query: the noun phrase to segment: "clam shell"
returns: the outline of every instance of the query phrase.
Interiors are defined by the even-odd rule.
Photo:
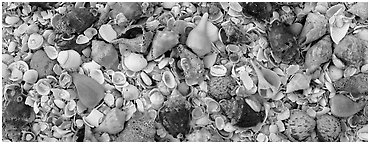
[[[227,122],[224,127],[223,130],[227,132],[231,132],[230,133],[235,131],[236,129],[236,127],[232,126],[234,125],[229,122]]]
[[[262,105],[258,102],[255,101],[251,99],[246,98],[245,101],[255,112],[260,112],[262,108]]]
[[[177,84],[174,76],[170,71],[165,71],[164,73],[163,71],[162,80],[167,87],[170,88],[175,88]]]
[[[73,50],[67,50],[59,52],[57,60],[61,67],[64,68],[70,69],[71,68],[78,68],[81,64],[82,62],[81,57],[77,51]]]
[[[63,89],[56,89],[55,88],[51,89],[51,90],[55,99],[61,99],[66,100],[68,101],[72,99],[70,94],[67,90]]]
[[[149,98],[153,108],[157,109],[161,107],[164,101],[164,97],[160,92],[158,89],[154,89],[150,91],[149,94],[150,97]]]
[[[359,139],[364,141],[368,141],[368,125],[363,126],[361,129],[360,129],[356,132],[358,133],[356,133]]]
[[[35,88],[38,94],[43,95],[47,95],[49,94],[51,90],[51,86],[48,80],[46,79],[41,79],[35,84]]]
[[[38,72],[35,70],[31,69],[31,70],[26,71],[23,76],[23,80],[27,83],[28,83],[32,84],[36,82],[38,78]]]
[[[84,120],[85,124],[91,127],[98,127],[101,122],[102,122],[104,116],[105,115],[96,109],[93,109],[87,117],[83,117],[83,122]]]
[[[14,62],[9,65],[8,64],[8,69],[12,70],[17,69],[21,71],[22,72],[27,72],[25,71],[29,70],[29,68],[28,64],[24,61],[17,61],[15,62]]]
[[[45,52],[48,57],[53,60],[57,58],[58,56],[58,52],[54,46],[45,46],[44,49]]]
[[[93,69],[89,72],[91,73],[89,74],[91,78],[92,78],[98,82],[99,84],[103,84],[105,80],[104,77],[103,72],[101,70],[97,69]]]
[[[84,35],[90,40],[97,34],[98,34],[98,31],[94,28],[89,28],[84,31]]]
[[[238,3],[240,2],[229,2],[229,6],[231,10],[232,9],[237,12],[242,12],[242,6]]]
[[[125,85],[127,83],[125,74],[121,72],[114,72],[112,76],[112,81],[115,86],[121,86],[121,87]]]
[[[102,25],[99,29],[99,33],[102,38],[106,41],[110,43],[115,39],[117,38],[117,33],[112,27],[110,24],[106,24]]]
[[[29,48],[29,49],[33,50],[37,50],[37,49],[41,48],[42,45],[44,41],[43,36],[37,33],[34,33],[30,35],[28,40],[27,44]]]
[[[120,97],[116,99],[115,103],[115,107],[120,108],[123,106],[123,99],[124,98]]]
[[[17,43],[13,41],[11,41],[8,46],[8,50],[7,48],[8,52],[14,52],[17,46]]]
[[[129,85],[125,87],[124,86],[122,91],[123,97],[126,100],[135,100],[139,97],[140,93],[138,89],[133,85],[129,84]]]
[[[126,57],[124,59],[124,65],[130,70],[134,72],[140,71],[140,70],[144,69],[147,65],[148,64],[147,61],[142,54],[130,53],[132,54],[130,54]]]
[[[331,80],[332,81],[336,81],[342,78],[343,76],[343,70],[336,67],[337,66],[332,65],[330,66],[329,66],[328,70],[329,76]]]
[[[221,116],[217,116],[215,119],[215,127],[219,130],[223,130],[225,126],[225,119]]]
[[[65,72],[61,74],[59,78],[59,86],[61,86],[63,88],[68,88],[72,83],[72,76],[70,75],[66,72]]]
[[[64,109],[65,105],[66,105],[64,101],[59,99],[56,99],[55,98],[54,103],[58,108],[63,109]]]
[[[107,93],[109,94],[106,94],[104,98],[104,102],[110,107],[113,107],[115,103],[115,99],[113,94]]]
[[[212,76],[216,76],[220,77],[221,76],[225,76],[227,72],[227,68],[223,65],[213,65],[210,69],[210,73]]]
[[[238,46],[233,44],[230,44],[226,46],[226,50],[230,53],[237,53],[242,49]]]
[[[6,16],[5,20],[5,24],[6,23],[10,25],[13,25],[17,23],[20,19],[18,16]]]
[[[345,67],[344,63],[338,58],[337,58],[335,54],[333,54],[332,57],[332,61],[333,63],[337,68],[344,69]]]
[[[144,72],[141,72],[140,75],[141,78],[144,83],[148,86],[152,85],[152,81],[150,77]]]
[[[85,44],[89,42],[90,40],[90,38],[84,35],[80,34],[77,38],[76,40],[76,44]]]
[[[219,112],[220,110],[220,106],[218,102],[211,98],[207,97],[204,99],[206,105],[206,109],[208,113],[212,113]]]

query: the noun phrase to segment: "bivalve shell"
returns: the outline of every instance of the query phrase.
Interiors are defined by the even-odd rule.
[[[44,49],[45,52],[48,57],[53,60],[57,58],[58,56],[58,52],[54,46],[45,46]]]
[[[133,85],[129,84],[129,85],[125,87],[124,86],[122,91],[123,97],[124,99],[129,100],[136,100],[139,96],[140,93],[138,89]]]
[[[141,70],[145,68],[147,65],[148,64],[146,59],[140,54],[132,53],[130,54],[126,57],[124,59],[124,65],[130,70],[136,72]]]
[[[225,76],[227,72],[227,68],[225,66],[221,65],[215,65],[211,67],[210,70],[210,74],[213,76],[222,77],[220,76]]]
[[[51,86],[48,80],[49,79],[41,79],[35,84],[35,88],[38,94],[39,93],[41,95],[47,95],[49,94],[51,90]]]
[[[81,35],[78,36],[76,40],[76,43],[79,44],[85,44],[89,42],[90,38],[86,36],[81,34]]]
[[[112,80],[113,84],[117,87],[118,86],[122,87],[123,86],[127,83],[125,74],[121,72],[114,72],[112,76]]]
[[[140,75],[141,78],[144,83],[148,86],[152,85],[152,81],[150,77],[144,72],[141,72]]]
[[[31,69],[29,70],[28,70],[24,73],[23,78],[24,81],[28,83],[32,84],[36,82],[38,78],[38,72],[35,70]]]
[[[164,97],[160,92],[158,89],[154,89],[150,91],[149,94],[150,97],[149,98],[151,102],[153,108],[157,109],[161,107],[164,101]]]
[[[117,38],[117,33],[112,27],[110,24],[106,24],[102,25],[99,29],[99,33],[102,38],[106,41],[110,43],[113,40]]]
[[[104,98],[104,102],[110,107],[114,106],[115,102],[114,95],[109,93],[107,94],[106,94]]]
[[[98,127],[100,122],[102,122],[102,120],[104,116],[105,115],[96,109],[93,109],[87,117],[83,117],[83,119],[85,123],[86,124],[91,127]]]
[[[39,49],[42,45],[44,41],[43,36],[37,33],[34,33],[30,35],[28,40],[28,44],[27,42],[29,49],[34,50],[35,50]]]
[[[88,38],[89,38],[90,41],[97,33],[98,35],[98,31],[94,28],[89,28],[84,31],[84,35]]]
[[[90,71],[90,77],[97,81],[99,84],[103,84],[105,80],[104,77],[103,72],[101,70],[97,69],[93,69],[91,70]]]
[[[20,19],[19,17],[15,16],[7,16],[5,19],[5,23],[10,24],[8,25],[13,25],[17,23]]]
[[[63,51],[59,52],[57,60],[62,68],[68,68],[66,69],[73,68],[78,68],[81,64],[82,62],[81,57],[77,51],[73,50],[65,50],[67,51]]]
[[[175,88],[177,84],[174,76],[170,71],[165,71],[162,76],[162,80],[167,87],[170,88]]]

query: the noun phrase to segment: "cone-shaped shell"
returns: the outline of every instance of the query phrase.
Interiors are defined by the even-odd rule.
[[[179,43],[179,35],[174,32],[164,30],[166,31],[158,31],[155,36],[152,43],[152,47],[148,55],[148,59],[149,61],[157,58],[172,48]]]
[[[82,104],[88,108],[93,108],[100,103],[100,102],[104,97],[104,90],[103,86],[93,79],[85,75],[80,74],[76,73],[72,73],[74,74],[71,74],[73,78],[73,82],[76,87],[79,100]]]
[[[202,17],[200,21],[196,27],[189,33],[186,43],[186,45],[190,48],[200,57],[201,57],[205,55],[210,52],[211,52],[212,48],[212,44],[209,38],[206,30],[207,30],[208,13],[205,13]]]

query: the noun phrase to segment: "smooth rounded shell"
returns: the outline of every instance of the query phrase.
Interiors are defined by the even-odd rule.
[[[141,54],[131,53],[131,54],[126,57],[125,57],[124,61],[124,65],[130,70],[136,72],[141,70],[145,68],[147,65],[148,64],[146,59]]]
[[[35,70],[31,69],[31,70],[26,71],[23,76],[23,80],[28,83],[31,83],[32,84],[36,82],[38,78],[38,72]]]
[[[34,50],[39,49],[42,45],[44,41],[43,36],[39,34],[35,33],[34,33],[30,35],[28,40],[28,44],[27,42],[29,49],[30,49]]]
[[[167,87],[169,88],[173,88],[177,85],[175,79],[175,78],[171,72],[169,71],[165,71],[162,76],[162,80]]]
[[[65,51],[61,51],[58,55],[58,56],[57,60],[62,68],[78,68],[80,66],[81,62],[82,62],[81,57],[77,51],[73,50],[67,50]]]

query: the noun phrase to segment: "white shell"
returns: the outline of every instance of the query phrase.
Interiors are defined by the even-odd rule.
[[[204,66],[205,68],[209,68],[213,66],[215,63],[217,59],[217,53],[212,53],[208,55],[207,55],[203,58]]]
[[[150,77],[144,72],[141,72],[140,75],[141,78],[144,83],[148,86],[152,85],[152,81]]]
[[[357,135],[359,139],[364,141],[368,141],[368,125],[365,125],[365,126],[361,128],[361,129],[357,131]]]
[[[112,27],[110,24],[106,24],[102,25],[99,29],[99,33],[102,38],[106,41],[110,43],[113,40],[117,38],[117,33]]]
[[[54,102],[54,103],[58,108],[63,109],[65,106],[66,105],[64,101],[63,103],[63,101],[59,99],[55,99]]]
[[[44,49],[45,52],[48,57],[53,60],[57,58],[58,56],[58,52],[54,46],[45,46]]]
[[[38,94],[43,95],[47,95],[49,94],[51,90],[51,86],[48,80],[46,79],[41,79],[35,84],[35,88]]]
[[[8,25],[13,25],[17,23],[20,19],[19,17],[15,16],[7,16],[5,19],[5,23],[10,24]]]
[[[140,70],[144,69],[147,65],[148,64],[147,61],[142,54],[131,53],[126,57],[124,59],[124,64],[127,68],[128,69],[134,72],[140,71]]]
[[[229,122],[227,123],[226,123],[223,129],[227,132],[233,132],[237,129]]]
[[[215,119],[215,124],[216,128],[220,130],[224,129],[225,125],[225,121],[221,116],[217,116]]]
[[[28,83],[33,84],[37,81],[38,77],[38,72],[36,70],[30,69],[32,70],[27,70],[23,75],[23,80]]]
[[[28,44],[27,42],[29,49],[33,50],[37,50],[37,49],[41,48],[42,45],[44,41],[43,36],[39,34],[35,33],[34,33],[30,35],[28,40]]]
[[[70,100],[64,108],[64,116],[66,117],[70,117],[74,116],[77,112],[77,104],[74,100]]]
[[[262,105],[259,103],[253,100],[246,98],[245,101],[255,112],[260,112],[262,108]]]
[[[59,52],[57,60],[61,67],[64,68],[78,68],[82,62],[81,57],[77,51],[73,50],[65,50],[67,51],[63,51]]]
[[[83,117],[83,119],[85,123],[86,124],[91,127],[95,127],[99,126],[100,122],[102,122],[102,120],[104,116],[105,115],[96,109],[93,109],[87,117]]]
[[[169,71],[165,71],[162,76],[162,80],[164,83],[168,88],[175,88],[177,84],[175,78],[171,72]]]
[[[113,107],[115,103],[114,95],[109,93],[105,95],[104,100],[104,101],[109,107]]]
[[[210,70],[210,74],[213,76],[225,76],[227,72],[227,68],[225,66],[221,65],[215,65],[211,67]]]
[[[77,37],[76,42],[78,44],[85,44],[89,42],[90,38],[84,35],[81,34]]]
[[[162,107],[162,105],[164,101],[164,97],[160,92],[158,89],[154,89],[150,91],[149,94],[150,97],[149,98],[151,102],[153,107],[155,108],[159,108],[161,105]]]
[[[126,82],[127,83],[125,74],[121,72],[114,72],[112,76],[112,80],[113,84],[117,87],[117,86],[120,87],[125,86]]]
[[[123,98],[127,100],[135,100],[139,97],[140,93],[138,89],[136,89],[138,88],[130,84],[129,85],[125,87],[124,86],[122,90]]]
[[[105,80],[104,81],[104,76],[102,71],[98,69],[93,69],[89,72],[91,73],[89,74],[91,78],[92,78],[98,82],[99,84],[103,84]]]
[[[89,38],[90,41],[98,32],[95,28],[89,28],[84,31],[84,35],[88,38]]]

